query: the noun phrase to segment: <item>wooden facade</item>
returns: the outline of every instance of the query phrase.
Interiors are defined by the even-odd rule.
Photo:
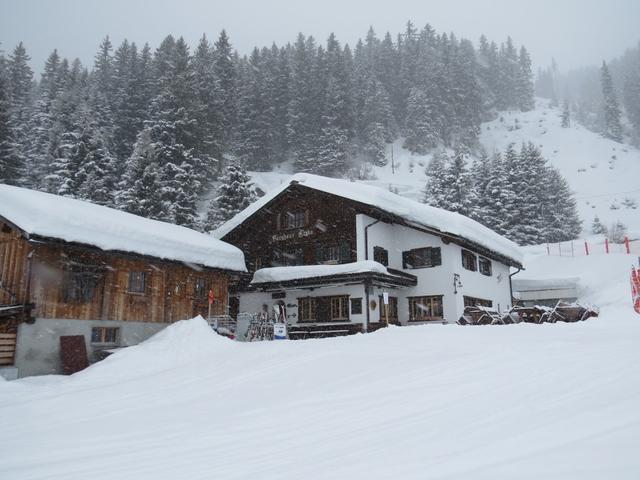
[[[295,264],[297,252],[302,252],[298,264],[311,265],[321,263],[348,263],[356,261],[356,227],[354,219],[357,213],[371,213],[371,208],[343,198],[301,186],[292,186],[283,193],[222,239],[244,251],[249,274],[260,268]],[[300,213],[304,214],[304,227],[288,228],[285,216],[294,216]],[[338,256],[334,261],[318,258],[322,248],[336,252]]]
[[[8,357],[3,363],[3,352],[10,350],[8,344],[12,343],[15,350],[16,326],[22,321],[31,321],[35,319],[113,320],[131,322],[169,323],[199,315],[208,316],[208,291],[213,290],[215,299],[211,311],[212,315],[227,315],[228,290],[231,272],[206,267],[188,266],[182,263],[128,253],[104,251],[92,246],[72,244],[51,239],[31,238],[6,221],[0,219],[0,364],[10,364]],[[137,280],[136,288],[132,288],[132,279]],[[20,310],[9,306],[26,306]]]

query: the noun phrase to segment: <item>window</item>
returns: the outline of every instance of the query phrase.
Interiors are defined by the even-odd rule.
[[[299,321],[316,321],[316,299],[311,297],[307,297],[305,298],[298,298],[298,311]]]
[[[306,223],[306,214],[303,210],[298,212],[286,212],[281,216],[282,222],[282,229],[291,229],[304,227]]]
[[[373,253],[374,261],[379,263],[385,266],[388,266],[388,251],[385,249],[381,247],[377,246],[375,246],[373,250]]]
[[[480,273],[486,276],[491,276],[492,274],[492,264],[490,260],[486,258],[482,257],[479,257],[479,269]]]
[[[335,297],[331,297],[331,320],[349,320],[348,303],[348,296],[337,296]]]
[[[443,319],[443,311],[442,302],[443,296],[423,296],[421,297],[413,297],[409,298],[409,307],[410,321],[418,321],[441,320]]]
[[[77,271],[65,271],[62,292],[62,301],[65,303],[85,303],[90,302],[93,300],[98,277],[95,272]]]
[[[147,277],[147,272],[137,271],[130,271],[129,274],[129,279],[128,292],[133,293],[146,293]]]
[[[384,306],[384,300],[382,295],[379,296],[379,301],[380,309],[379,307],[381,321],[386,321],[387,315],[387,308],[389,321],[398,321],[398,310],[397,297],[393,297],[389,296],[388,301],[389,301],[388,305]]]
[[[208,297],[209,287],[207,279],[203,278],[196,278],[194,286],[194,296],[199,299],[204,299]]]
[[[326,245],[318,245],[316,248],[316,263],[320,264],[325,263],[335,264],[338,263],[347,263],[351,261],[351,243],[344,241],[338,244]]]
[[[403,252],[403,268],[407,269],[426,268],[438,266],[442,264],[441,253],[440,247],[427,247],[425,248],[415,249]]]
[[[351,314],[354,315],[358,315],[362,314],[363,309],[362,308],[362,298],[352,298],[351,300],[350,298],[351,306]]]
[[[117,343],[119,334],[119,328],[115,327],[93,327],[91,337],[91,343],[99,343],[103,344],[108,343],[113,344]]]
[[[472,306],[492,307],[492,303],[494,303],[490,300],[483,299],[467,296],[463,296],[464,305],[465,307]]]
[[[275,266],[290,266],[303,265],[303,253],[302,249],[294,249],[296,250],[286,251],[281,250],[275,252],[276,254]]]
[[[472,271],[477,271],[476,255],[469,251],[462,249],[462,266],[466,269]]]

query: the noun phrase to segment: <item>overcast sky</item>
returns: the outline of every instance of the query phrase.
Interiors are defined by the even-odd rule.
[[[372,26],[381,37],[387,29],[394,34],[402,30],[409,18],[419,27],[429,22],[437,31],[452,32],[475,41],[483,33],[490,39],[500,41],[510,34],[517,44],[524,44],[529,50],[536,66],[547,65],[554,56],[562,70],[593,64],[616,56],[640,41],[640,0],[541,0],[529,1],[507,0],[393,0],[377,1],[320,0],[309,2],[298,0],[210,0],[0,0],[0,47],[7,52],[22,40],[31,56],[34,69],[39,72],[46,57],[56,47],[63,56],[77,58],[90,65],[100,40],[108,34],[116,45],[125,38],[140,44],[147,41],[155,48],[167,33],[184,36],[192,46],[204,32],[214,40],[222,28],[226,29],[234,46],[243,55],[256,45],[282,44],[293,40],[299,31],[324,41],[330,32],[335,32],[340,40],[352,44]]]

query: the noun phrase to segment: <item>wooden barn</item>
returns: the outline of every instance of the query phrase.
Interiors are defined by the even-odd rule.
[[[139,343],[172,322],[209,313],[209,291],[214,295],[211,314],[222,315],[228,313],[228,288],[245,269],[243,254],[239,249],[211,237],[186,228],[148,219],[81,201],[0,184],[0,365],[6,376],[23,376],[63,372],[61,359],[66,344],[87,348],[84,363],[94,360],[107,350]]]

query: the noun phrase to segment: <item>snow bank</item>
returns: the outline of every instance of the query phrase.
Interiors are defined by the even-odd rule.
[[[127,252],[210,267],[239,271],[246,271],[243,253],[234,246],[187,228],[141,217],[120,211],[78,200],[6,185],[0,185],[0,215],[29,234],[90,245],[106,250]]]
[[[300,266],[278,267],[266,268],[260,269],[255,272],[251,283],[255,284],[258,283],[279,282],[298,279],[344,274],[371,273],[389,274],[385,266],[375,261],[368,260],[358,262],[336,265],[322,265]]]
[[[375,207],[398,216],[415,225],[434,229],[472,241],[492,251],[507,257],[518,263],[522,261],[522,254],[518,245],[477,222],[462,215],[426,205],[383,189],[365,184],[307,174],[296,174],[278,188],[268,193],[213,232],[217,238],[222,238],[289,187],[291,183],[296,182],[306,187],[345,198]]]
[[[320,340],[242,344],[212,337],[201,320],[179,323],[137,349],[126,350],[59,385],[27,386],[20,382],[0,382],[0,449],[0,476],[5,480],[31,479],[74,480],[124,478],[164,480],[258,478],[262,480],[313,479],[443,479],[454,480],[569,479],[592,480],[608,478],[635,480],[640,472],[637,439],[640,434],[640,383],[638,379],[640,320],[629,316],[611,316],[603,311],[603,317],[575,324],[518,325],[475,327],[448,325],[389,328],[372,334]],[[186,363],[170,366],[174,353],[181,352]],[[140,366],[161,362],[156,368],[134,376]]]

